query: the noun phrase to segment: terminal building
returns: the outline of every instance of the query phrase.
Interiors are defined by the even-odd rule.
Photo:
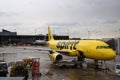
[[[48,40],[48,36],[46,35],[17,35],[17,32],[13,32],[3,29],[1,33],[0,31],[0,46],[5,45],[28,45],[28,44],[32,45],[34,41],[35,42],[37,40],[44,40],[44,39],[47,41]],[[109,44],[112,49],[116,51],[116,53],[120,55],[120,38],[119,37],[117,38],[102,38],[101,40]],[[69,40],[69,38],[70,40],[69,35],[63,35],[65,36],[61,35],[53,35],[56,40]],[[74,39],[76,40],[80,40],[80,38],[76,38],[78,39]],[[46,37],[46,39],[45,38]]]
[[[47,35],[17,35],[17,32],[13,32],[3,29],[1,33],[0,31],[0,45],[2,46],[3,45],[7,45],[12,44],[17,45],[30,44],[34,44],[32,43],[36,40],[44,40],[45,36],[46,38],[46,42],[48,40],[47,37],[48,39]],[[69,36],[67,35],[62,36],[64,35],[53,35],[56,40],[68,40],[69,38]]]
[[[115,49],[118,55],[120,55],[120,37],[116,38],[115,37],[116,45],[116,49]]]

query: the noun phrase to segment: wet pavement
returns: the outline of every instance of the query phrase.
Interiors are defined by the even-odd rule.
[[[49,58],[48,53],[47,51],[30,50],[23,50],[24,46],[20,46],[18,47],[0,47],[0,59],[4,59],[7,63],[8,62],[23,61],[21,60],[28,57],[35,57],[40,58],[40,71],[42,75],[40,78],[40,80],[120,80],[120,77],[117,76],[114,71],[114,65],[118,62],[120,62],[120,56],[117,56],[116,61],[113,60],[109,61],[106,62],[106,66],[110,68],[110,71],[100,70],[102,69],[96,70],[93,65],[93,61],[88,59],[87,61],[88,65],[88,67],[86,68],[77,68],[70,66],[64,67],[62,68],[58,66],[52,64],[52,63]],[[71,59],[71,60],[75,58],[73,56],[73,58],[65,56],[62,57],[66,60],[67,59]],[[41,46],[31,46],[33,47],[28,47],[26,48],[31,48],[31,49],[35,48],[39,48]],[[29,80],[32,80],[32,78],[29,78]],[[44,48],[48,48],[46,47],[41,47]]]

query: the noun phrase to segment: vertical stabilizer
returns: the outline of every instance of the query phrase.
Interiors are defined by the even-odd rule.
[[[50,26],[48,26],[48,42],[50,40],[54,40],[51,30]]]

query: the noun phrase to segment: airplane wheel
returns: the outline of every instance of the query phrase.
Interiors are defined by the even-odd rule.
[[[98,60],[95,60],[95,69],[98,69],[99,67]]]

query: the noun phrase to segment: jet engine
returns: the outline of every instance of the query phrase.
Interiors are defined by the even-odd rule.
[[[49,55],[51,60],[54,62],[58,62],[62,60],[63,58],[63,57],[60,53],[54,52],[55,53],[50,53]]]

